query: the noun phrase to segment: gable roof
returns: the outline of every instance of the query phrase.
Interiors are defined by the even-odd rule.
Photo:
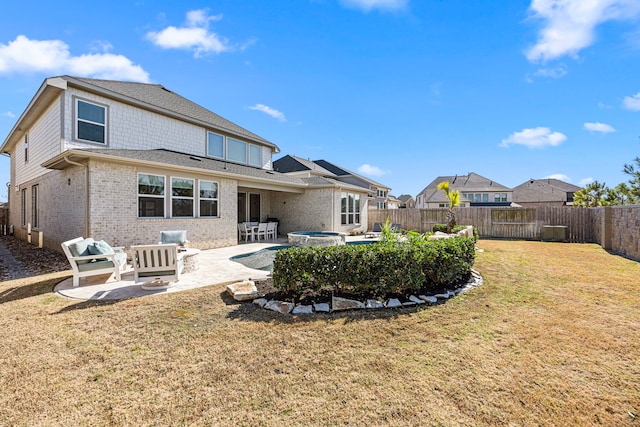
[[[324,168],[330,171],[339,177],[345,178],[350,176],[367,183],[372,186],[378,188],[390,190],[390,187],[387,186],[368,178],[336,165],[325,160],[315,160],[314,163],[319,165]]]
[[[441,182],[445,181],[449,182],[449,186],[450,190],[457,190],[461,193],[478,192],[511,192],[512,190],[505,186],[475,173],[471,172],[468,175],[440,176],[435,179],[419,193],[424,195],[426,202],[436,202],[441,203],[448,202],[445,192],[436,188]]]
[[[398,197],[398,198],[401,202],[406,203],[410,200],[413,200],[413,198],[411,195],[405,194],[403,194]]]
[[[536,202],[567,201],[567,193],[574,193],[580,190],[581,187],[556,179],[548,178],[544,179],[531,179],[513,188],[513,200],[515,203],[524,202]]]
[[[23,129],[27,129],[60,93],[69,87],[73,87],[144,109],[213,130],[219,131],[251,141],[257,142],[270,147],[277,153],[279,149],[276,145],[199,105],[173,92],[159,84],[153,84],[84,78],[65,75],[46,79],[18,121],[1,147],[1,151],[8,152],[10,145],[20,139],[23,133]]]

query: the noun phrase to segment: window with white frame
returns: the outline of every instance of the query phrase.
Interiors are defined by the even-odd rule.
[[[106,144],[106,120],[107,116],[106,111],[106,107],[93,103],[76,99],[76,138],[79,140]]]
[[[211,132],[207,132],[207,156],[212,157],[224,159],[225,155],[224,150],[224,136],[222,135]]]
[[[249,164],[252,166],[256,166],[261,167],[262,165],[262,152],[261,147],[253,144],[249,144]]]
[[[228,160],[240,163],[247,163],[247,145],[245,142],[231,138],[227,138],[227,158]]]
[[[26,164],[29,160],[29,153],[28,149],[29,141],[29,134],[27,133],[25,134],[24,151],[24,161]]]
[[[218,217],[218,182],[199,180],[199,217]]]
[[[26,226],[27,222],[27,196],[26,189],[22,189],[21,192],[21,224],[22,226]]]
[[[358,194],[347,193],[343,192],[341,195],[341,225],[356,224],[360,224],[360,195]]]
[[[377,205],[378,205],[378,209],[383,210],[381,209],[386,209],[386,202],[378,202]]]
[[[138,174],[138,217],[164,217],[165,201],[165,176],[146,174]]]
[[[385,190],[378,189],[377,192],[377,197],[386,197],[387,195],[387,191]]]
[[[32,192],[31,218],[32,227],[37,228],[39,227],[39,217],[38,213],[39,209],[39,185],[32,185]]]
[[[171,217],[194,217],[194,179],[179,178],[171,178]]]

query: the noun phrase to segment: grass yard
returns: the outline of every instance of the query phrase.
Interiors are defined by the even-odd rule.
[[[608,253],[596,245],[508,241],[481,241],[475,268],[484,276],[485,285],[436,307],[293,317],[259,309],[249,304],[233,304],[223,297],[223,286],[102,304],[67,300],[52,294],[51,288],[70,272],[0,282],[0,425],[241,425],[379,425],[490,426],[583,425],[640,426],[640,264]]]

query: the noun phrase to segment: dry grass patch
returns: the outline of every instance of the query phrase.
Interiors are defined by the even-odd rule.
[[[5,332],[0,342],[0,425],[481,425],[640,425],[630,414],[640,414],[640,325],[640,294],[638,286],[639,264],[607,253],[597,246],[531,242],[481,241],[476,267],[485,277],[485,284],[442,305],[427,308],[293,317],[262,310],[248,304],[226,304],[222,285],[107,304],[66,300],[49,292],[66,272],[55,277],[41,276],[0,283],[0,295],[21,295],[0,300],[0,327]]]

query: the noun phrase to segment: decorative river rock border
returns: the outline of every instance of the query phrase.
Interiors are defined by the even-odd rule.
[[[241,282],[244,293],[243,300],[253,299],[253,303],[258,306],[265,309],[275,311],[284,314],[306,314],[335,312],[347,310],[362,309],[372,309],[397,308],[436,304],[442,302],[459,294],[470,290],[480,286],[483,282],[482,276],[476,271],[472,269],[470,278],[465,284],[453,290],[433,295],[410,295],[409,301],[403,302],[396,298],[393,298],[383,301],[371,299],[364,301],[353,300],[339,297],[332,297],[331,304],[327,303],[322,303],[310,305],[296,305],[291,302],[272,300],[268,300],[264,298],[258,298],[252,299],[257,295],[257,288],[252,295],[247,295],[247,291],[248,281]],[[228,291],[233,294],[233,285],[228,285]]]

